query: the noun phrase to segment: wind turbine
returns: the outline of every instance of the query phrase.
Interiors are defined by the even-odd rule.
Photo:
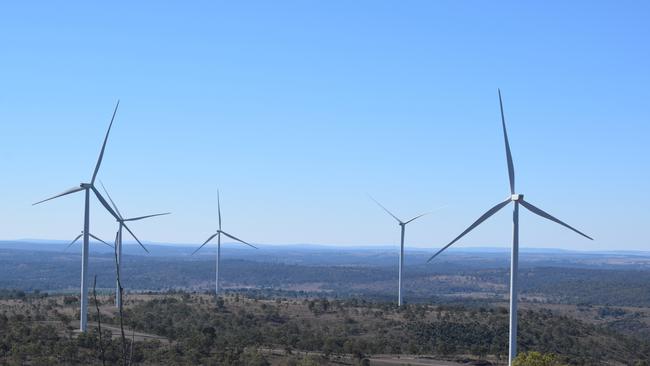
[[[231,239],[239,242],[249,246],[253,248],[259,249],[253,245],[238,238],[222,230],[222,222],[220,206],[220,199],[219,192],[217,189],[218,207],[218,227],[217,231],[206,240],[200,247],[195,250],[192,254],[193,255],[217,236],[217,247],[216,270],[216,291],[215,293],[218,298],[220,290],[219,273],[221,251],[221,236],[222,234]]]
[[[514,168],[506,127],[501,94],[500,90],[498,90],[504,139],[509,177],[510,195],[507,199],[491,208],[457,237],[433,255],[428,261],[429,262],[472,230],[500,210],[512,202],[514,203],[513,210],[513,233],[511,259],[510,294],[510,313],[509,346],[509,365],[511,366],[517,354],[517,323],[518,279],[519,237],[519,205],[521,205],[533,213],[563,226],[591,240],[592,238],[558,219],[530,203],[524,200],[524,194],[515,194],[515,175]]]
[[[113,217],[117,218],[117,215],[95,187],[95,181],[100,168],[111,128],[119,105],[119,100],[118,100],[113,113],[108,129],[106,133],[100,153],[91,178],[90,183],[80,183],[78,187],[74,187],[54,196],[32,204],[35,205],[60,197],[81,191],[85,191],[84,218],[84,229],[82,233],[83,240],[82,255],[81,285],[80,298],[81,296],[80,307],[80,329],[83,333],[87,330],[88,270],[88,256],[90,232],[90,192],[92,191],[99,201],[104,207]]]
[[[403,301],[402,288],[403,269],[404,261],[404,251],[405,231],[406,225],[427,214],[428,213],[421,214],[406,221],[403,221],[397,217],[392,213],[389,210],[376,200],[374,198],[370,197],[372,200],[397,221],[401,229],[401,238],[400,245],[399,264],[398,287],[398,306],[402,306]]]
[[[131,218],[124,218],[106,188],[100,180],[100,183],[110,202],[114,210],[117,214],[116,220],[119,225],[116,236],[115,249],[116,249],[117,271],[121,270],[122,254],[122,237],[123,229],[126,229],[129,233],[148,254],[150,252],[135,235],[131,229],[127,226],[126,222],[136,221],[159,216],[168,215],[171,213],[161,213]],[[116,283],[116,290],[115,305],[119,308],[122,299],[122,295],[120,289],[120,285]]]

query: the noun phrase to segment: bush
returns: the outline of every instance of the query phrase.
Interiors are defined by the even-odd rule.
[[[242,355],[241,355],[240,359],[245,365],[256,366],[270,366],[270,364],[266,358],[260,353],[254,349],[246,349]]]
[[[559,361],[556,355],[552,354],[542,354],[538,352],[527,352],[518,355],[514,361],[512,366],[567,366],[567,365]]]

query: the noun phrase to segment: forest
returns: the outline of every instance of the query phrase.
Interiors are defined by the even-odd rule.
[[[325,251],[267,249],[263,255],[241,251],[224,252],[221,268],[223,287],[233,289],[250,289],[269,292],[281,292],[286,296],[360,297],[380,301],[391,301],[397,289],[397,257],[395,252],[362,250],[339,253],[333,250]],[[571,256],[559,253],[542,253],[523,257],[520,273],[525,280],[521,281],[522,296],[539,301],[552,303],[650,307],[650,258],[637,255],[591,255]],[[509,272],[506,252],[451,255],[438,263],[426,264],[426,255],[416,252],[407,258],[404,284],[405,300],[412,303],[497,302],[507,297]],[[127,291],[164,291],[180,289],[197,291],[213,289],[215,264],[213,253],[196,257],[176,249],[163,248],[173,255],[124,255],[123,282]],[[24,291],[69,292],[79,291],[79,253],[54,251],[44,255],[43,251],[4,249],[0,246],[0,288],[19,289]],[[114,285],[114,266],[112,254],[96,250],[90,258],[91,273],[98,275],[98,288],[108,289]]]

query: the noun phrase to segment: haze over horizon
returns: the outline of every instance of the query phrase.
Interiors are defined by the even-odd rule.
[[[533,203],[595,238],[591,243],[565,229],[522,211],[521,246],[580,250],[650,250],[644,224],[650,220],[650,154],[649,65],[650,5],[644,2],[609,2],[524,4],[515,2],[476,4],[470,9],[450,1],[433,4],[421,1],[404,8],[371,2],[312,4],[209,4],[84,4],[6,4],[0,16],[0,40],[5,51],[0,61],[4,88],[0,89],[1,239],[40,238],[70,240],[82,230],[82,195],[69,196],[33,208],[31,204],[89,179],[116,99],[121,102],[99,177],[127,217],[171,210],[172,215],[132,225],[144,242],[200,243],[217,227],[216,188],[220,187],[224,228],[253,243],[305,243],[343,245],[397,245],[399,227],[366,196],[370,193],[400,217],[435,211],[408,228],[406,247],[436,249],[450,241],[489,207],[508,196],[508,181],[496,89],[502,90],[519,191]],[[504,210],[463,239],[454,248],[509,246],[511,231],[510,214]],[[94,200],[91,210],[92,233],[112,240],[117,225]]]
[[[333,251],[337,250],[364,251],[387,251],[392,252],[399,248],[399,244],[393,243],[373,243],[357,245],[352,243],[328,244],[298,243],[253,243],[260,249],[274,250],[275,247],[284,250],[292,249],[310,251]],[[519,252],[526,253],[537,253],[541,252],[556,253],[582,253],[587,254],[610,253],[632,254],[637,253],[643,256],[650,256],[650,250],[639,250],[613,249],[609,250],[585,249],[570,249],[547,246],[539,247],[522,247]],[[20,248],[13,245],[24,243],[37,246],[46,245],[51,246],[53,251],[58,248],[64,250],[70,242],[69,240],[23,238],[10,240],[0,240],[0,249],[15,249],[34,250],[30,247]],[[505,245],[487,245],[478,246],[453,246],[446,250],[447,253],[463,253],[468,252],[477,253],[503,252],[510,256],[511,246]],[[151,253],[156,253],[156,247],[164,247],[195,250],[198,243],[182,243],[142,241],[147,247]],[[132,240],[122,242],[131,255],[137,254],[148,255],[141,248],[138,243]],[[405,248],[405,252],[434,253],[441,248],[431,247],[420,246],[416,244]],[[252,250],[232,241],[223,241],[222,251],[234,250],[239,252]],[[100,248],[107,253],[112,253],[111,249],[91,238],[90,244],[96,248]],[[203,250],[204,254],[214,255],[217,247],[208,245]],[[74,250],[67,249],[66,251],[74,252]],[[250,252],[254,254],[258,252]]]

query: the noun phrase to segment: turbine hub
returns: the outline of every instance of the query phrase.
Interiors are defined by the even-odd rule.
[[[82,183],[81,182],[80,187],[85,188],[92,188],[92,184],[88,183]]]
[[[523,194],[514,194],[511,196],[511,200],[514,201],[519,201],[523,200],[524,196]]]

